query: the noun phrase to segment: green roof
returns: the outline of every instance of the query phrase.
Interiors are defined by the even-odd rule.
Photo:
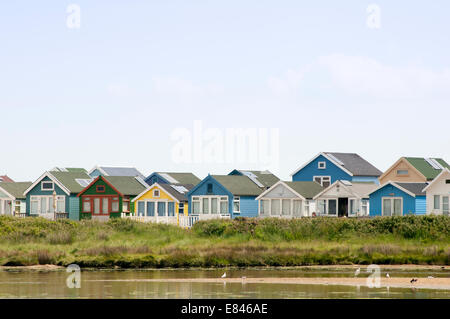
[[[72,172],[77,173],[82,172],[87,173],[87,171],[83,168],[79,168],[63,167],[65,168],[59,167],[55,167],[55,168],[50,171],[53,172]]]
[[[312,198],[325,189],[322,186],[316,182],[312,181],[298,181],[294,182],[284,182],[285,184],[301,195],[305,198],[308,199]]]
[[[33,182],[1,182],[0,184],[0,188],[4,189],[7,192],[11,195],[15,197],[15,199],[25,199],[25,197],[23,194],[27,188],[31,186]]]
[[[52,175],[72,193],[78,193],[80,192],[85,188],[77,182],[76,179],[87,179],[91,180],[92,178],[87,173],[83,172],[67,172],[51,171],[50,174]]]
[[[246,176],[234,175],[211,175],[215,179],[234,195],[239,196],[256,196],[261,195],[262,191],[251,179]]]
[[[246,175],[246,173],[250,173],[256,176],[256,180],[266,187],[270,187],[279,181],[280,179],[269,171],[268,170],[264,171],[243,170],[239,170],[235,169],[228,175],[236,175],[236,173],[238,173],[242,175]]]
[[[138,195],[146,189],[146,187],[134,177],[132,176],[101,176],[111,184],[120,192],[124,195],[129,195],[134,196]]]
[[[440,169],[435,169],[424,159],[426,158],[410,157],[405,157],[406,160],[420,172],[428,179],[426,180],[432,180],[439,175],[442,170]],[[444,167],[449,168],[450,168],[450,165],[443,160],[444,159],[436,158],[432,158],[435,160]]]

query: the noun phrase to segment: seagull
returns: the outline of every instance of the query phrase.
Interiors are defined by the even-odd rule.
[[[389,273],[386,273],[386,277],[389,278],[390,278],[390,277]]]
[[[358,268],[355,272],[355,277],[357,277],[360,273],[360,268]]]
[[[222,278],[226,278],[226,272],[220,277]]]

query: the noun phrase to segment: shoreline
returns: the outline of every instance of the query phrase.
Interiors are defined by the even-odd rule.
[[[354,265],[319,265],[297,266],[283,267],[285,266],[276,267],[272,266],[262,267],[240,267],[236,266],[222,267],[196,267],[182,268],[184,267],[176,268],[172,267],[162,268],[110,268],[97,267],[99,268],[92,267],[80,268],[85,271],[108,270],[124,271],[131,270],[131,271],[136,270],[208,270],[229,269],[231,270],[236,269],[271,270],[277,270],[281,271],[286,270],[306,270],[323,269],[342,270],[362,268],[363,269],[368,267],[369,265],[352,264]],[[429,265],[407,264],[378,264],[382,272],[383,269],[396,270],[437,270],[450,271],[450,265]],[[45,265],[15,266],[0,266],[0,271],[19,270],[25,271],[30,270],[61,271],[68,267],[50,264]]]

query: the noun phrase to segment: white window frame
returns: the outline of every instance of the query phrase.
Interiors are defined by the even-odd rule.
[[[154,189],[153,192],[153,197],[158,198],[160,197],[160,190],[158,189]],[[156,195],[156,191],[157,193],[159,195]]]
[[[316,178],[320,178],[320,185],[323,186],[323,184],[324,178],[328,178],[329,186],[331,185],[331,176],[313,176],[313,181],[316,181]]]
[[[389,216],[397,216],[395,215],[394,214],[394,209],[395,199],[400,199],[401,203],[401,215],[399,216],[403,216],[403,198],[401,197],[382,197],[381,199],[382,203],[381,212],[383,217],[384,215],[384,200],[386,199],[390,199],[391,201],[391,215]]]
[[[230,214],[229,209],[229,203],[228,196],[212,195],[204,195],[206,196],[200,195],[202,196],[192,196],[191,203],[192,209],[191,207],[191,212],[193,215],[197,215],[216,216],[223,214]],[[217,208],[218,212],[213,214],[212,212],[212,208],[211,199],[217,199]],[[203,210],[203,205],[204,199],[208,199],[208,213],[205,214]],[[199,202],[199,205],[200,209],[199,213],[195,213],[193,208],[194,206],[193,202]],[[221,205],[224,201],[226,203],[227,211],[226,213],[222,213],[221,210]],[[234,209],[234,204],[233,207]]]
[[[241,212],[240,207],[241,207],[240,196],[234,196],[233,198],[233,213],[239,213]],[[234,204],[237,203],[238,203],[239,210],[235,211],[235,206]]]
[[[326,162],[324,161],[319,161],[318,164],[318,169],[326,169]]]
[[[38,208],[37,210],[39,215],[50,213],[49,207],[53,207],[53,196],[43,195],[45,196],[37,195],[32,195],[34,196],[30,196],[30,216],[31,214],[31,202],[36,201],[38,202]],[[46,201],[47,211],[43,213],[41,210],[41,199],[45,197]],[[56,199],[57,203],[61,198],[63,201],[64,212],[65,212],[66,202],[66,196],[58,195],[57,194]],[[54,212],[56,212],[61,213],[57,209],[58,206],[56,202],[56,208]]]
[[[55,190],[54,186],[54,182],[52,181],[41,181],[41,191],[53,191]],[[52,184],[52,188],[50,189],[45,188],[44,190],[43,185],[45,183],[50,183]]]

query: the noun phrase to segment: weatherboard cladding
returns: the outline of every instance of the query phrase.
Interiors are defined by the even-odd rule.
[[[313,176],[331,176],[331,183],[333,183],[337,180],[352,180],[352,176],[344,171],[339,167],[322,155],[320,155],[317,157],[292,176],[293,181],[313,181]],[[318,162],[326,162],[326,169],[318,169]]]
[[[432,180],[439,175],[442,170],[440,169],[435,169],[424,159],[426,158],[412,157],[405,157],[405,159],[421,173],[428,179],[426,180]],[[438,162],[444,167],[450,168],[450,166],[445,160],[438,158],[433,158]]]

